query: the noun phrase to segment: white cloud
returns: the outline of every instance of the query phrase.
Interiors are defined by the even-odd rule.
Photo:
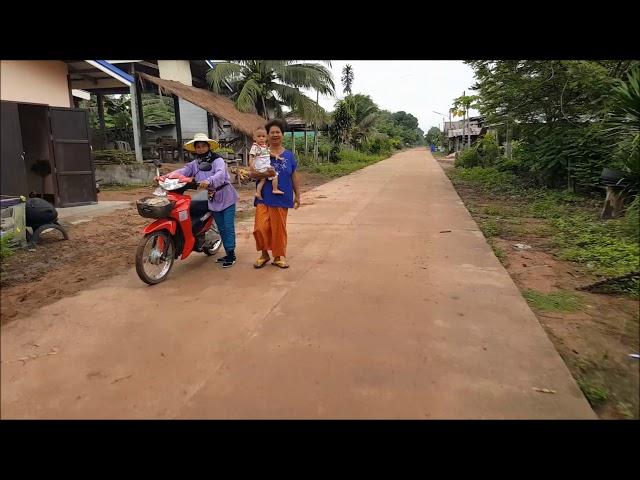
[[[341,61],[332,61],[332,71],[338,98],[343,98],[341,79],[342,69],[346,64],[352,65],[354,72],[353,92],[369,95],[380,108],[392,111],[405,111],[418,118],[420,128],[425,131],[434,126],[442,126],[443,117],[433,112],[440,112],[447,115],[454,99],[465,92],[472,95],[471,86],[475,83],[472,68],[460,61]],[[321,96],[319,102],[324,109],[333,110],[337,98],[325,97]],[[315,93],[307,92],[309,96],[315,98]],[[471,115],[479,113],[472,109]]]

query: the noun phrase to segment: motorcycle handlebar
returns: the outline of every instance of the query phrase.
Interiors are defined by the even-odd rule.
[[[191,189],[196,190],[198,189],[198,184],[195,180],[191,180],[193,181],[187,183],[183,186],[179,188],[174,190],[169,190],[172,192],[176,192],[182,194],[187,190]]]

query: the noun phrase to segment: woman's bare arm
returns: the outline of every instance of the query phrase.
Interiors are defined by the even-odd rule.
[[[301,193],[299,185],[299,178],[297,170],[293,172],[292,177],[292,181],[294,193],[294,209],[296,209],[300,206],[301,200]]]

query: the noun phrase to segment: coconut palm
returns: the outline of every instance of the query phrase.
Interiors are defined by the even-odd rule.
[[[267,119],[277,116],[283,116],[282,106],[286,106],[306,120],[312,120],[324,116],[324,112],[316,102],[302,93],[299,88],[313,89],[324,95],[334,95],[334,84],[331,73],[326,67],[318,63],[306,63],[289,60],[251,60],[247,61],[228,61],[218,64],[206,74],[206,79],[214,92],[226,95],[233,100],[240,111],[247,112],[255,112]],[[332,65],[327,60],[326,65]]]
[[[343,67],[342,76],[341,80],[343,85],[343,92],[350,96],[352,93],[352,87],[354,79],[353,67],[348,64]]]
[[[357,147],[363,143],[371,134],[378,115],[379,110],[377,106],[368,95],[357,94],[348,96],[344,100],[348,110],[351,114],[353,119],[353,124],[350,133],[350,140],[353,146]]]
[[[469,119],[469,109],[475,107],[478,100],[479,100],[479,96],[472,95],[470,96],[463,94],[462,96],[455,99],[453,107],[456,109],[457,116],[463,116],[463,124],[466,131],[467,129],[468,139],[468,147],[471,147],[471,135],[468,121]],[[464,144],[464,138],[463,141]]]
[[[357,148],[374,132],[374,126],[378,117],[379,108],[368,95],[357,94],[355,95],[350,95],[343,99],[336,102],[331,121],[331,135],[335,142],[352,145]]]

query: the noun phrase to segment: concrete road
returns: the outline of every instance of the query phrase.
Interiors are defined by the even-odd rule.
[[[143,284],[132,270],[36,312],[31,317],[1,327],[1,418],[259,418],[331,419],[340,418],[405,419],[596,419],[594,414],[551,342],[477,227],[438,164],[424,148],[406,152],[306,193],[300,210],[289,212],[289,271],[270,266],[257,271],[251,267],[255,257],[251,222],[238,224],[238,264],[224,271],[202,254],[177,263],[167,281],[151,288]],[[557,393],[540,393],[535,388],[551,389]]]

